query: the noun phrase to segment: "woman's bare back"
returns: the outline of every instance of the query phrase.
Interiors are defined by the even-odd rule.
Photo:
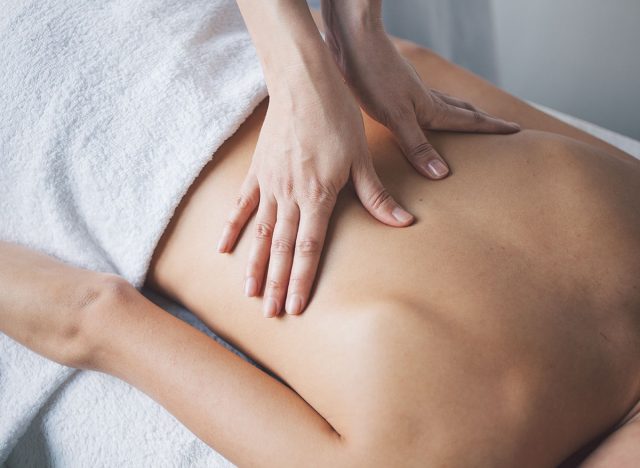
[[[260,109],[217,154],[183,202],[156,253],[150,272],[150,284],[188,306],[216,331],[277,374],[353,445],[377,447],[375,460],[379,465],[454,461],[464,467],[478,460],[494,460],[492,465],[554,465],[617,423],[640,397],[640,191],[640,164],[557,135],[528,131],[509,136],[431,135],[432,141],[449,162],[454,174],[444,181],[430,182],[415,174],[384,129],[367,120],[369,142],[382,183],[419,218],[413,226],[399,230],[380,225],[364,211],[349,188],[341,194],[330,228],[315,291],[304,315],[267,320],[260,316],[261,299],[242,296],[242,282],[252,231],[247,229],[232,255],[216,254],[213,244],[231,200],[248,167],[264,109]]]
[[[532,130],[509,136],[429,135],[451,166],[454,176],[436,183],[423,179],[409,166],[385,129],[367,119],[368,138],[377,169],[386,187],[418,218],[410,228],[396,229],[381,225],[367,214],[349,187],[342,192],[331,223],[315,291],[303,316],[262,319],[260,298],[246,299],[241,288],[252,232],[248,228],[232,255],[218,255],[214,247],[230,204],[247,170],[266,108],[264,104],[218,152],[185,197],[157,249],[149,273],[149,285],[185,304],[211,327],[284,380],[289,388],[247,363],[149,301],[120,278],[76,268],[11,243],[0,242],[0,330],[31,349],[66,365],[108,372],[147,392],[197,435],[237,463],[249,465],[334,466],[525,466],[556,465],[588,443],[631,419],[640,408],[640,221],[639,162],[576,130],[563,125],[424,50],[404,44],[404,52],[432,85]],[[628,422],[614,436],[638,438],[639,415],[631,430]],[[622,443],[626,456],[637,444]],[[594,147],[557,135],[569,135]]]

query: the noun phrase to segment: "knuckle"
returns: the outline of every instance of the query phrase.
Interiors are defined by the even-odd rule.
[[[299,240],[296,246],[296,254],[304,257],[315,256],[319,254],[322,248],[321,244],[318,240],[310,238],[305,238],[300,240]]]
[[[425,131],[432,130],[435,125],[435,123],[437,119],[434,115],[433,111],[429,112],[427,112],[423,114],[420,120],[420,126],[423,131]]]
[[[425,141],[411,148],[408,155],[411,159],[416,160],[421,160],[426,159],[427,156],[434,152],[434,147],[427,141]]]
[[[369,202],[370,206],[374,209],[378,209],[387,203],[388,203],[391,198],[391,196],[386,189],[382,189],[375,193],[370,197]]]
[[[293,252],[293,243],[288,239],[282,238],[278,238],[273,240],[271,249],[273,254],[278,255],[282,255],[289,254]]]
[[[327,184],[317,181],[311,181],[305,189],[303,193],[305,200],[317,204],[326,204],[334,201],[336,197],[335,191]]]
[[[295,192],[295,185],[293,181],[289,180],[284,180],[279,183],[279,190],[282,198],[289,200],[294,198]]]
[[[473,121],[478,124],[484,122],[485,118],[485,116],[480,112],[474,109],[472,111]]]
[[[255,234],[256,232],[256,238],[263,239],[271,239],[273,232],[273,227],[269,223],[263,222],[257,222],[256,227]]]
[[[283,283],[278,280],[271,278],[267,280],[266,285],[266,290],[270,293],[272,293],[268,295],[273,295],[278,293],[282,291],[283,289]]]
[[[243,211],[251,207],[253,203],[253,198],[248,195],[243,194],[239,194],[235,199],[235,206],[238,210],[242,210]]]

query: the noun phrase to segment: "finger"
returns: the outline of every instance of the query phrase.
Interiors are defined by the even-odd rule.
[[[290,275],[299,221],[299,210],[297,205],[291,201],[282,203],[279,199],[277,209],[277,217],[271,245],[268,272],[265,289],[263,311],[265,317],[272,317],[277,316],[283,307]]]
[[[435,94],[444,102],[453,106],[472,111],[477,111],[487,115],[489,115],[487,112],[480,108],[479,108],[468,102],[454,97],[437,90],[431,88],[431,92]]]
[[[325,239],[330,217],[335,205],[335,199],[322,204],[307,208],[302,206],[293,263],[287,293],[286,310],[287,314],[300,314],[308,302],[318,266]]]
[[[375,218],[384,223],[393,226],[408,226],[414,221],[414,217],[400,206],[391,196],[385,188],[378,177],[372,164],[369,158],[368,163],[364,164],[355,171],[353,175],[354,188],[359,198],[365,207]]]
[[[276,220],[276,205],[275,198],[261,193],[261,197],[255,222],[255,233],[249,255],[244,285],[245,294],[250,297],[257,295],[261,288],[267,267],[274,228]]]
[[[513,133],[519,131],[520,127],[517,124],[508,122],[483,113],[477,110],[469,110],[454,106],[443,102],[444,108],[433,118],[429,120],[427,128],[435,130],[444,130],[489,133]]]
[[[409,161],[419,173],[431,179],[435,180],[444,178],[449,174],[450,170],[447,164],[427,139],[421,126],[414,120],[407,120],[403,124],[395,126],[393,130],[403,152]]]
[[[478,112],[483,115],[489,118],[494,118],[494,119],[502,122],[506,122],[510,128],[511,132],[519,131],[521,129],[520,125],[515,122],[511,121],[506,121],[502,119],[498,119],[494,117],[484,110],[468,102],[455,97],[449,95],[437,90],[433,89],[432,88],[431,92],[437,95],[444,103],[457,107],[468,110],[472,112]]]
[[[254,211],[259,201],[259,188],[257,180],[253,174],[249,174],[244,181],[239,194],[236,198],[234,206],[225,223],[222,234],[217,246],[217,251],[223,253],[231,251],[234,246],[241,231],[244,227]]]

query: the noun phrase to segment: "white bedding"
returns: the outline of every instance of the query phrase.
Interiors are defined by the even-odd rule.
[[[566,114],[535,103],[530,103],[535,107],[553,116],[587,132],[615,146],[640,160],[640,142],[629,137],[617,133],[597,125]]]
[[[198,439],[154,401],[129,385],[110,376],[90,371],[75,371],[46,360],[18,345],[5,336],[0,334],[0,463],[5,462],[7,467],[23,468],[48,466],[73,468],[96,467],[225,467],[233,465]],[[541,109],[594,134],[640,159],[640,142],[546,108]],[[189,312],[167,301],[147,293],[167,310],[204,331],[214,338],[213,334]],[[20,392],[7,393],[9,387],[13,389],[20,388]]]

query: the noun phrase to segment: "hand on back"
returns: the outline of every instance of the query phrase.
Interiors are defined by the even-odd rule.
[[[231,212],[219,245],[219,252],[229,251],[257,207],[253,239],[245,281],[245,295],[258,295],[264,284],[264,316],[271,317],[278,315],[285,305],[287,313],[298,314],[307,305],[320,258],[327,228],[338,194],[350,178],[357,194],[366,209],[382,223],[397,226],[407,226],[414,220],[411,215],[399,207],[382,185],[375,172],[366,142],[360,110],[347,87],[336,74],[316,78],[312,85],[308,76],[289,77],[286,84],[271,90],[269,105],[248,174],[243,184],[235,207]]]
[[[449,172],[446,162],[431,145],[424,134],[424,130],[441,130],[492,133],[513,133],[519,130],[519,125],[493,117],[470,104],[432,89],[425,85],[409,62],[400,55],[384,30],[382,25],[380,0],[361,0],[350,2],[339,0],[323,0],[323,15],[326,27],[326,40],[337,64],[364,111],[374,119],[389,128],[396,138],[405,156],[418,172],[431,179],[444,178]]]
[[[256,296],[264,289],[263,315],[274,318],[284,309],[291,314],[298,314],[308,305],[328,226],[339,192],[350,179],[362,204],[376,219],[388,225],[402,227],[412,224],[413,216],[400,207],[385,189],[376,174],[367,145],[358,102],[366,112],[393,132],[406,156],[419,173],[433,179],[440,179],[450,173],[446,163],[430,144],[424,134],[425,129],[508,133],[518,131],[518,126],[492,117],[459,100],[430,89],[422,82],[413,68],[398,53],[380,25],[381,0],[322,0],[328,47],[322,42],[305,1],[263,2],[256,0],[237,0],[260,57],[270,96],[270,102],[249,171],[228,219],[218,245],[218,252],[231,252],[242,230],[257,208],[253,238],[244,284],[245,295]]]

